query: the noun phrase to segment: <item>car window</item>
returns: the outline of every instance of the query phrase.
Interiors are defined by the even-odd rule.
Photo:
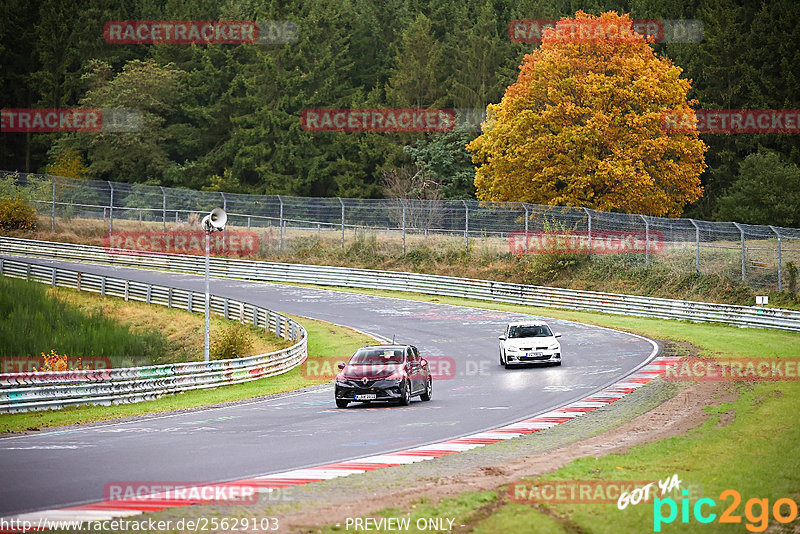
[[[414,362],[418,361],[419,358],[417,354],[416,355],[410,346],[406,350],[406,354],[408,359],[410,362]]]
[[[508,337],[511,338],[546,337],[553,336],[548,326],[544,325],[530,325],[526,326],[510,326]]]
[[[385,349],[381,348],[371,348],[367,349],[359,349],[350,360],[349,364],[362,365],[380,365],[389,363],[392,364],[400,364],[404,362],[404,350],[400,348]]]

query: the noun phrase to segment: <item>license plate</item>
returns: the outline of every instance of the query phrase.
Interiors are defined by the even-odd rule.
[[[374,400],[377,398],[376,394],[358,394],[360,395],[355,395],[355,400]]]
[[[538,358],[543,357],[543,353],[541,352],[530,352],[525,355],[528,358]]]

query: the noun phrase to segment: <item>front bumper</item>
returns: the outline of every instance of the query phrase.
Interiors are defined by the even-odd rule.
[[[366,384],[354,380],[343,383],[336,382],[335,387],[335,398],[349,401],[362,402],[361,400],[356,400],[356,395],[368,395],[372,394],[376,395],[375,401],[386,400],[398,400],[402,398],[403,381],[387,380],[382,380],[370,381]]]
[[[506,354],[506,360],[508,364],[518,364],[541,363],[556,363],[561,362],[561,352],[560,351],[542,351],[542,356],[533,356],[529,357],[523,352],[512,353],[508,352]]]

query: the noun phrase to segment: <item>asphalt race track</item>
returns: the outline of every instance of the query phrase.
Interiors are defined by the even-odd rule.
[[[211,292],[292,314],[329,321],[416,345],[423,356],[450,356],[456,365],[452,378],[435,381],[432,402],[413,401],[409,407],[352,405],[344,410],[335,408],[332,387],[190,413],[145,417],[127,423],[94,425],[81,428],[0,439],[0,516],[100,501],[106,483],[129,481],[194,482],[223,481],[261,475],[410,448],[492,428],[556,408],[598,390],[628,374],[649,359],[654,347],[647,340],[620,332],[559,320],[549,321],[555,332],[562,332],[563,362],[562,367],[530,367],[506,370],[499,366],[497,337],[508,320],[524,316],[509,313],[240,280],[212,279]],[[81,270],[203,291],[203,277],[94,265],[81,265]],[[29,261],[75,269],[74,263],[24,259]]]

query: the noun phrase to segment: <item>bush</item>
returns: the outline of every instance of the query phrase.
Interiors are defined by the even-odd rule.
[[[214,338],[211,344],[210,351],[210,355],[212,359],[228,359],[244,357],[246,353],[252,346],[252,341],[246,328],[244,325],[233,323],[223,329],[219,336]]]
[[[37,226],[37,215],[33,206],[28,202],[22,198],[0,197],[0,229],[5,230],[35,230]]]
[[[787,262],[786,267],[787,276],[788,280],[788,289],[789,293],[793,298],[797,293],[797,282],[798,268],[794,262]]]

